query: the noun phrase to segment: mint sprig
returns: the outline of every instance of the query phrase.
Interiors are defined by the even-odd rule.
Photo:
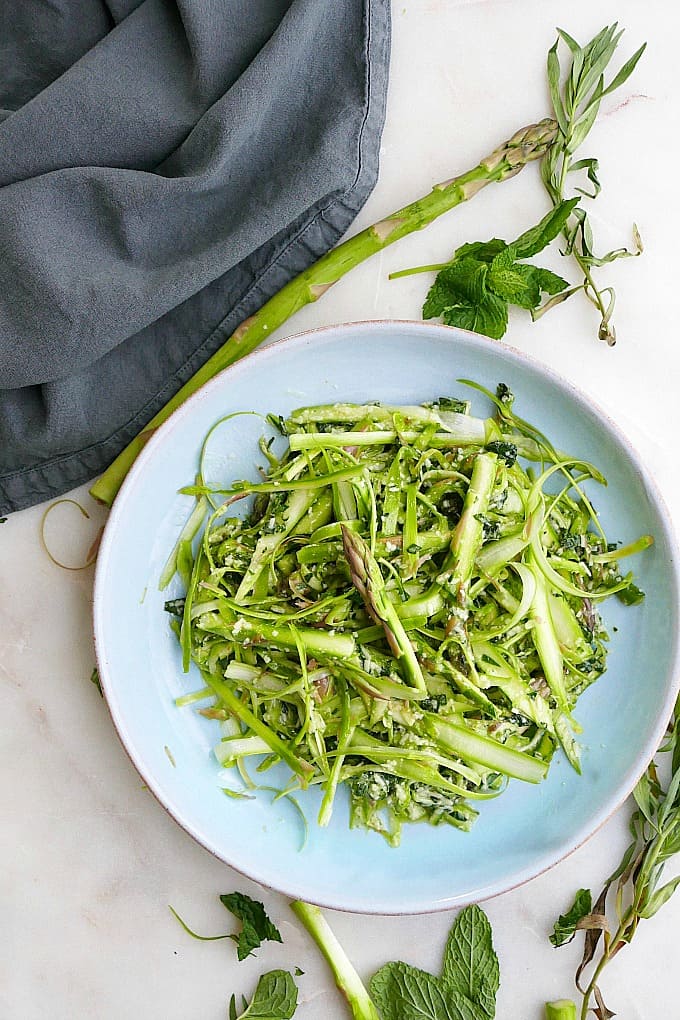
[[[448,938],[440,978],[402,962],[389,962],[375,974],[370,983],[370,992],[383,1020],[491,1020],[495,1014],[496,995],[499,987],[499,967],[497,957],[493,948],[491,927],[485,914],[477,905],[464,908],[455,920]]]
[[[169,907],[170,911],[184,929],[191,937],[200,941],[213,941],[229,939],[236,943],[238,960],[242,961],[252,954],[265,940],[283,942],[279,931],[269,918],[262,903],[254,900],[246,894],[237,892],[219,896],[221,904],[240,921],[242,926],[239,932],[207,936],[199,934],[192,930],[172,906]]]
[[[282,939],[279,931],[266,914],[263,904],[240,892],[233,893],[220,895],[220,900],[223,906],[233,914],[242,924],[241,932],[230,936],[237,946],[237,955],[239,960],[243,960],[262,944],[266,940],[282,943]]]
[[[508,305],[514,305],[533,312],[540,309],[543,294],[553,297],[567,289],[569,283],[553,272],[524,261],[542,250],[562,232],[579,199],[573,198],[558,204],[542,220],[511,243],[498,238],[465,244],[457,249],[449,263],[412,269],[393,274],[391,278],[417,272],[437,270],[437,275],[427,295],[423,308],[423,318],[441,317],[446,324],[471,330],[500,340],[508,328]]]
[[[280,969],[265,973],[260,977],[253,997],[249,1002],[243,997],[242,1004],[242,1012],[238,1012],[235,995],[232,995],[229,1006],[229,1020],[273,1020],[289,1020],[294,1016],[298,1002],[298,990],[291,973]]]

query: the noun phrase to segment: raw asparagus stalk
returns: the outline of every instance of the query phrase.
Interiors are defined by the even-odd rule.
[[[354,1020],[380,1020],[378,1012],[359,976],[347,956],[344,950],[331,930],[324,916],[318,907],[299,900],[291,904],[292,909],[312,937],[331,968],[337,986],[347,999]]]
[[[533,573],[535,584],[534,595],[531,608],[532,632],[534,642],[546,680],[561,710],[568,714],[571,708],[564,680],[563,658],[552,619],[549,588],[541,571],[532,563],[530,567]]]
[[[576,1020],[577,1016],[575,1004],[569,1000],[559,1000],[551,1002],[546,1002],[545,1011],[546,1020]]]
[[[268,726],[255,715],[219,676],[204,673],[204,678],[209,686],[232,715],[243,723],[268,746],[269,750],[280,757],[298,777],[302,786],[306,788],[309,777],[313,770],[310,764],[296,755],[289,744],[284,741]]]
[[[149,438],[171,413],[215,375],[253,350],[302,307],[316,300],[352,268],[411,232],[421,229],[446,212],[472,197],[488,184],[503,181],[517,174],[528,162],[541,158],[548,150],[557,136],[557,123],[551,119],[545,119],[519,131],[471,170],[435,186],[431,192],[343,242],[290,282],[240,325],[229,339],[188,381],[119,455],[90,489],[93,498],[110,506],[131,466]]]

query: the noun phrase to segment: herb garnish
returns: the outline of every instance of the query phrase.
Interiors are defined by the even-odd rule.
[[[391,273],[390,279],[427,271],[439,272],[427,296],[422,313],[425,319],[441,316],[445,324],[470,329],[499,340],[507,331],[509,303],[529,310],[534,320],[581,289],[601,314],[598,337],[612,346],[617,341],[612,319],[616,295],[612,286],[599,289],[591,270],[621,258],[639,255],[643,249],[637,226],[633,226],[634,250],[623,247],[595,256],[592,230],[586,209],[580,202],[581,197],[594,199],[601,191],[598,160],[591,157],[575,160],[573,156],[594,124],[602,98],[621,86],[630,77],[645,48],[643,44],[606,85],[604,76],[622,35],[615,24],[603,29],[583,48],[569,34],[558,28],[558,39],[548,53],[547,72],[549,89],[558,129],[555,141],[548,147],[541,163],[542,179],[555,208],[537,226],[509,245],[498,239],[459,246],[450,262]],[[556,274],[522,262],[543,249],[561,233],[566,243],[562,254],[573,256],[584,275],[583,283],[572,287]],[[591,190],[576,186],[579,197],[566,199],[568,176],[584,171]],[[564,82],[558,58],[558,41],[564,40],[572,57]],[[541,293],[549,294],[548,300],[541,305]]]
[[[441,976],[437,977],[401,962],[388,963],[375,974],[370,983],[370,990],[384,1020],[402,1020],[406,1017],[426,1017],[430,1020],[486,1020],[494,1017],[496,996],[499,985],[499,966],[492,942],[491,927],[483,911],[476,905],[464,909],[455,919],[446,944]]]
[[[569,174],[585,172],[591,190],[576,188],[579,193],[588,198],[595,198],[601,190],[598,174],[599,162],[593,157],[574,159],[574,154],[586,138],[596,119],[602,99],[625,83],[633,72],[646,47],[645,42],[609,81],[605,83],[605,74],[623,33],[616,23],[603,29],[583,48],[564,30],[558,28],[558,38],[548,54],[547,73],[551,99],[559,129],[557,138],[542,161],[541,172],[544,184],[555,207],[564,201]],[[573,256],[584,274],[584,279],[581,285],[557,296],[542,309],[540,313],[581,289],[598,310],[601,318],[597,337],[611,346],[616,342],[616,333],[611,320],[615,303],[615,292],[612,286],[601,289],[595,281],[591,270],[621,258],[639,255],[643,249],[637,227],[633,226],[634,247],[631,251],[623,246],[598,257],[594,254],[592,230],[585,207],[580,205],[573,212],[563,231],[566,242],[564,254]],[[559,41],[564,41],[570,52],[571,64],[563,77],[558,55]]]
[[[245,1020],[249,1018],[261,1020],[289,1020],[294,1016],[298,1002],[298,990],[290,973],[280,969],[265,973],[260,977],[253,997],[249,1004],[244,997],[242,1003],[242,1012],[237,1012],[236,999],[232,994],[229,1006],[229,1020]]]
[[[618,867],[608,879],[590,911],[590,891],[580,890],[570,911],[559,919],[551,940],[555,946],[569,941],[568,930],[582,929],[586,932],[582,959],[576,973],[576,985],[583,996],[580,1017],[585,1020],[590,1010],[600,1020],[607,1020],[614,1015],[606,1006],[598,983],[603,969],[633,938],[641,920],[651,918],[670,898],[680,884],[680,875],[662,883],[665,865],[680,849],[680,704],[679,700],[660,751],[661,754],[670,756],[670,779],[664,784],[658,773],[669,762],[652,761],[633,792],[637,806],[630,819],[631,841]],[[607,913],[609,892],[614,889],[614,920],[610,922]],[[590,979],[584,986],[581,975],[594,963]],[[576,1017],[575,1011],[563,1015]]]
[[[427,319],[441,316],[447,325],[470,329],[496,339],[502,338],[508,327],[508,305],[512,304],[528,310],[539,309],[542,294],[556,295],[568,288],[568,282],[552,272],[524,261],[541,251],[562,232],[579,199],[575,198],[560,203],[535,226],[510,243],[497,238],[486,241],[465,244],[457,249],[450,263],[420,267],[391,274],[390,279],[426,271],[437,271],[437,276],[428,293],[423,309],[423,317]]]
[[[589,889],[580,889],[577,893],[573,904],[566,914],[560,915],[554,926],[550,941],[556,948],[572,941],[583,918],[590,914],[592,906],[592,897]]]
[[[220,896],[220,901],[236,918],[242,922],[242,930],[236,935],[230,936],[237,943],[237,956],[240,961],[252,954],[253,950],[259,948],[262,942],[266,940],[282,943],[282,939],[279,931],[266,914],[263,904],[242,893],[234,892],[230,894],[224,894]]]
[[[282,943],[282,939],[279,931],[269,918],[262,903],[254,900],[244,893],[235,892],[219,896],[220,902],[243,924],[239,933],[229,933],[211,936],[200,935],[193,931],[179,915],[171,905],[169,909],[187,933],[194,938],[203,941],[212,941],[224,939],[231,939],[236,943],[239,962],[252,954],[266,940]],[[261,1016],[265,1014],[249,1014]]]

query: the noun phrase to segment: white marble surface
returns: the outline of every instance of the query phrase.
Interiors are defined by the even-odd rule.
[[[88,679],[94,663],[90,619],[92,572],[59,571],[46,557],[37,540],[42,507],[14,515],[0,530],[0,678],[2,827],[0,877],[3,951],[0,955],[0,1019],[5,1020],[120,1020],[223,1020],[230,992],[249,992],[262,969],[302,966],[300,1020],[348,1016],[324,966],[280,895],[257,888],[210,856],[184,833],[143,788],[112,729],[105,705]],[[678,8],[668,0],[558,3],[554,0],[395,0],[392,74],[379,184],[356,225],[366,225],[475,161],[520,126],[548,113],[542,66],[557,23],[581,39],[616,17],[626,27],[625,54],[646,38],[650,47],[629,87],[608,101],[587,149],[600,156],[604,190],[592,215],[602,246],[626,243],[635,218],[647,245],[644,256],[604,271],[618,287],[618,346],[611,351],[593,339],[596,321],[585,301],[576,298],[533,326],[523,314],[512,315],[510,341],[575,381],[615,416],[647,457],[676,520],[680,520],[680,485],[676,469],[680,413],[677,321],[678,223],[676,109]],[[506,1020],[540,1020],[543,1000],[571,994],[577,947],[554,951],[546,941],[551,922],[579,885],[599,885],[625,846],[627,807],[574,855],[530,884],[487,903],[503,972],[498,1015]],[[487,190],[472,202],[357,270],[286,327],[286,333],[353,318],[417,317],[426,282],[422,277],[388,283],[391,269],[441,259],[464,240],[513,235],[536,220],[546,205],[534,166],[512,182]],[[677,994],[679,895],[652,921],[642,925],[633,948],[619,955],[603,979],[610,1001],[624,1020],[680,1016]],[[330,921],[364,976],[392,957],[436,970],[452,915],[362,919],[337,913]],[[264,900],[286,943],[268,946],[253,960],[238,964],[230,942],[198,943],[187,938],[167,911],[170,902],[202,931],[223,931],[226,918],[216,896],[236,887]],[[60,508],[72,534],[70,556],[82,556],[103,513],[95,509],[91,523]]]

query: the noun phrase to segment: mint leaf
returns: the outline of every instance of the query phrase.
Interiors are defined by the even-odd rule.
[[[486,282],[490,267],[470,255],[457,259],[438,273],[437,277],[428,294],[423,309],[423,318],[441,316],[446,324],[472,330],[499,340],[504,334],[507,327],[507,308],[505,302],[487,290]]]
[[[526,259],[538,253],[560,234],[573,210],[580,200],[579,198],[573,198],[559,203],[535,226],[521,235],[512,245],[518,259]]]
[[[592,897],[589,889],[580,889],[577,893],[573,905],[566,914],[560,915],[554,926],[553,933],[550,937],[550,941],[556,948],[571,941],[575,936],[578,922],[590,913],[592,908]]]
[[[507,328],[508,319],[507,302],[488,291],[483,300],[478,303],[470,301],[462,295],[453,303],[443,310],[443,320],[447,325],[456,326],[483,334],[494,339],[501,339]]]
[[[423,318],[433,318],[444,314],[445,309],[462,299],[469,304],[475,304],[483,298],[486,290],[485,284],[488,266],[471,256],[456,260],[439,272],[427,295],[423,309]]]
[[[526,309],[536,308],[540,301],[540,287],[537,279],[535,267],[516,262],[508,263],[507,253],[512,253],[512,248],[508,248],[507,252],[497,257],[491,265],[488,275],[488,286],[497,295],[507,301]]]
[[[568,282],[556,274],[548,270],[534,266],[537,280],[540,290],[550,295],[554,295],[560,293],[569,286]]]
[[[515,245],[510,245],[494,259],[489,267],[487,282],[489,289],[509,302],[530,310],[539,306],[541,297],[541,290],[553,296],[568,287],[567,281],[548,270],[516,261]]]
[[[508,247],[506,242],[498,238],[494,238],[485,242],[474,242],[465,244],[455,250],[454,257],[455,260],[468,256],[473,256],[477,261],[489,263],[492,262],[494,258]]]
[[[491,926],[484,912],[475,904],[461,911],[454,922],[449,935],[445,951],[442,976],[444,982],[477,1004],[487,1017],[493,1018],[495,1014],[495,1002],[500,980],[498,959],[493,947]]]
[[[370,993],[379,1010],[382,1020],[484,1020],[485,1014],[456,988],[426,972],[402,962],[393,962],[385,965],[375,974],[370,984]]]
[[[261,975],[251,1002],[247,1004],[243,1012],[237,1018],[235,1000],[233,995],[230,1004],[230,1020],[241,1020],[247,1018],[262,1020],[289,1020],[294,1016],[298,1002],[298,990],[291,974],[283,970],[274,970]]]
[[[235,893],[220,895],[220,901],[236,918],[242,922],[242,930],[237,934],[228,936],[237,943],[237,956],[240,961],[246,958],[266,940],[282,942],[280,933],[267,916],[262,903],[255,901],[245,894],[234,891]]]
[[[540,250],[559,234],[578,199],[563,202],[551,211],[535,226],[510,245],[498,238],[462,245],[456,250],[452,262],[440,269],[426,297],[422,314],[425,319],[441,316],[446,324],[474,331],[500,340],[506,332],[508,321],[507,303],[533,311],[540,306],[542,292],[555,296],[569,285],[554,273],[519,261]]]

